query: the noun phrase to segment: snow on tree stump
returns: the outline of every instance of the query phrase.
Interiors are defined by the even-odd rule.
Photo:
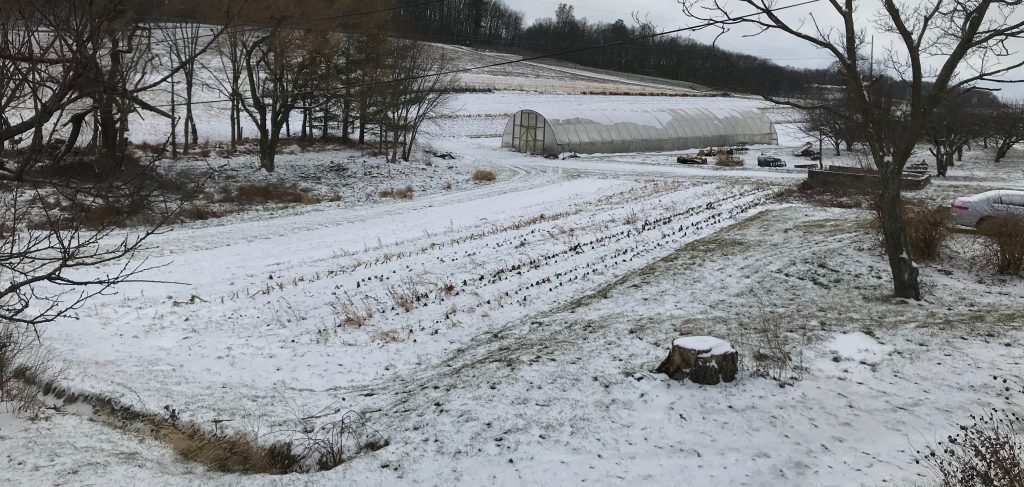
[[[732,382],[736,377],[738,370],[738,353],[729,342],[717,338],[706,336],[677,337],[668,356],[658,367],[655,372],[664,373],[675,380],[682,380],[689,379],[695,383],[707,385],[715,385],[721,382]]]

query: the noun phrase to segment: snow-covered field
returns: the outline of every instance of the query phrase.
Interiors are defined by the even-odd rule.
[[[44,328],[43,338],[65,365],[63,384],[71,389],[107,396],[146,412],[175,409],[183,419],[242,431],[259,427],[264,442],[288,437],[305,417],[323,423],[358,410],[391,444],[324,473],[271,476],[224,475],[178,459],[164,443],[106,428],[74,408],[48,411],[36,422],[0,413],[0,483],[7,485],[533,485],[537,484],[674,485],[682,478],[692,485],[928,485],[927,470],[914,462],[914,451],[951,432],[953,423],[1000,400],[992,375],[1020,376],[1024,281],[993,277],[971,265],[968,236],[952,242],[943,261],[922,268],[926,299],[918,304],[891,299],[887,266],[870,231],[870,212],[786,203],[774,196],[804,178],[798,170],[679,166],[670,154],[589,155],[559,162],[500,150],[500,133],[510,113],[528,107],[760,107],[780,123],[781,146],[755,149],[784,155],[805,139],[792,125],[792,114],[752,99],[581,95],[548,92],[500,91],[458,95],[449,116],[428,129],[427,144],[458,157],[391,167],[345,149],[283,155],[276,178],[340,193],[341,201],[247,213],[176,227],[153,238],[145,254],[162,284],[130,284],[93,301],[75,317]],[[769,318],[807,339],[799,351],[805,371],[789,388],[744,372],[736,383],[713,387],[677,382],[652,372],[676,335],[712,335],[730,339],[743,352],[754,324]],[[920,194],[940,202],[965,189],[1021,185],[1024,154],[996,166],[980,151],[969,152],[948,179]],[[199,131],[212,140],[224,139],[218,112],[203,107]],[[378,189],[407,184],[418,188],[412,200],[380,200]],[[261,178],[244,157],[219,161],[241,178]],[[496,170],[495,183],[470,183],[467,175],[481,166]],[[160,127],[141,125],[135,135],[144,140],[159,133]],[[562,70],[548,74],[567,83],[580,83]],[[327,167],[343,176],[316,179]]]

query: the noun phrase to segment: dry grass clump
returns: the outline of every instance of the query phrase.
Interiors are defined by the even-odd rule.
[[[83,226],[88,229],[95,230],[111,227],[128,227],[138,225],[149,225],[155,222],[155,215],[148,213],[146,203],[140,199],[133,198],[126,201],[107,200],[92,206],[82,208],[78,207],[82,212],[80,219]]]
[[[413,197],[415,190],[411,185],[408,185],[403,188],[397,189],[387,189],[379,191],[379,197],[384,198],[410,199]]]
[[[473,173],[472,178],[473,181],[482,182],[491,182],[496,180],[496,175],[493,171],[484,169],[478,169]]]
[[[382,331],[375,335],[375,339],[383,343],[393,343],[397,342],[401,340],[401,332],[396,329],[392,329],[388,330]]]
[[[366,296],[359,302],[355,302],[351,297],[346,296],[345,300],[340,298],[334,303],[331,306],[340,317],[340,324],[356,328],[361,327],[371,320],[374,316],[374,309]]]
[[[203,221],[220,217],[223,214],[208,207],[200,205],[193,204],[185,207],[179,212],[178,219],[180,221]]]
[[[827,188],[809,184],[804,181],[795,187],[784,190],[779,194],[779,198],[785,201],[801,201],[816,206],[849,209],[871,208],[876,205],[877,195],[873,194],[868,188],[859,187],[843,188]]]
[[[770,379],[782,385],[790,384],[801,379],[805,369],[803,362],[804,350],[808,341],[808,332],[805,325],[787,329],[785,317],[765,307],[760,307],[749,317],[749,325],[743,326],[743,331],[735,340],[744,353],[741,357],[747,357],[751,375]]]
[[[285,442],[276,443],[267,447],[262,447],[249,435],[241,433],[226,435],[211,435],[196,427],[181,427],[167,423],[154,426],[154,434],[156,438],[166,443],[177,453],[187,460],[200,463],[216,471],[234,473],[238,472],[272,474],[282,474],[294,471],[301,459],[292,452],[292,444]]]
[[[168,146],[162,143],[160,144],[145,142],[141,142],[137,143],[132,144],[134,148],[145,154],[152,155],[161,155],[169,150]]]
[[[742,159],[734,155],[731,155],[724,151],[718,151],[715,157],[715,165],[721,167],[739,167],[745,165]]]
[[[985,222],[977,228],[981,234],[991,238],[991,243],[987,249],[987,256],[990,263],[1000,274],[1019,275],[1024,273],[1024,218],[1002,218]]]
[[[235,186],[226,185],[221,187],[218,195],[215,201],[219,203],[232,203],[245,205],[275,203],[306,204],[304,205],[320,203],[320,199],[309,191],[299,188],[294,184],[278,182],[265,182],[263,183],[248,183]]]

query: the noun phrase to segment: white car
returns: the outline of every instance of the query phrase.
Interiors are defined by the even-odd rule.
[[[987,220],[1011,217],[1024,218],[1024,191],[1016,190],[994,190],[970,196],[956,198],[951,205],[952,220],[955,224],[970,227],[976,227]]]

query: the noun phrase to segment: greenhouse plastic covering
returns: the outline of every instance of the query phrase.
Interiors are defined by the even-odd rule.
[[[531,110],[520,110],[507,122],[501,146],[525,153],[547,155],[567,152],[588,153],[655,152],[748,144],[778,145],[778,136],[772,122],[759,110],[724,108],[709,109],[701,108],[604,111],[581,111],[570,113],[541,113]]]

